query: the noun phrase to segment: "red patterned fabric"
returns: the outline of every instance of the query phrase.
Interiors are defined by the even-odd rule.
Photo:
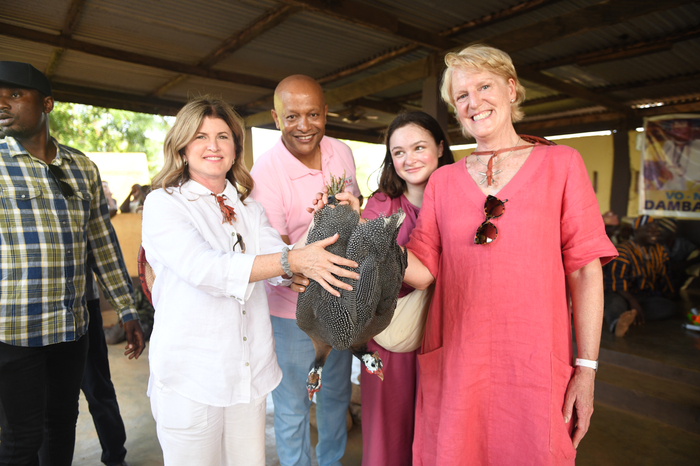
[[[212,196],[214,196],[221,210],[223,217],[222,224],[225,223],[232,225],[236,219],[236,215],[233,207],[225,204],[226,196],[222,194],[223,195],[218,195],[211,193]]]

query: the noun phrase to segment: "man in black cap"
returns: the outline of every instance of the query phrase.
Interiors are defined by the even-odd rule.
[[[87,273],[94,271],[108,298],[118,312],[127,334],[126,356],[137,358],[144,349],[144,339],[133,301],[131,282],[112,226],[97,166],[79,151],[59,144],[49,133],[48,116],[54,105],[50,83],[45,75],[29,64],[0,60],[0,126],[6,137],[0,141],[0,270],[2,277],[0,284],[0,465],[23,465],[35,463],[70,466],[73,456],[79,392],[88,348],[88,316],[85,295]]]

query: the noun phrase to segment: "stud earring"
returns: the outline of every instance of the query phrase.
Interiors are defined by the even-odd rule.
[[[511,99],[510,102],[513,103],[515,102],[515,99]]]
[[[187,159],[184,159],[183,157],[183,163],[185,166],[188,165]]]

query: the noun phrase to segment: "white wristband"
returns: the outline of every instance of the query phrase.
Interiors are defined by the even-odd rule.
[[[574,365],[576,366],[580,366],[594,369],[597,373],[598,367],[598,361],[585,359],[581,359],[577,358]]]

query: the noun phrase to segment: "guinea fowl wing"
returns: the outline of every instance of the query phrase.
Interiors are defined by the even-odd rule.
[[[327,292],[320,284],[312,280],[305,292],[299,294],[296,313],[297,325],[313,339],[323,341],[338,350],[347,349],[358,332],[357,326],[356,297],[354,291],[338,290],[342,296],[336,297]],[[348,242],[353,230],[358,223],[359,215],[348,206],[340,205],[335,207],[327,206],[314,214],[314,225],[310,231],[307,240],[307,244],[330,237],[338,232],[339,236],[337,241],[325,249],[344,258]],[[356,288],[356,280],[340,277],[340,280]]]
[[[392,320],[407,263],[407,253],[400,248],[396,242],[400,226],[405,216],[402,211],[389,217],[381,217],[356,227],[348,243],[347,257],[360,263],[360,277],[356,290],[358,320],[362,329],[353,342],[353,348],[363,344],[386,328]]]

